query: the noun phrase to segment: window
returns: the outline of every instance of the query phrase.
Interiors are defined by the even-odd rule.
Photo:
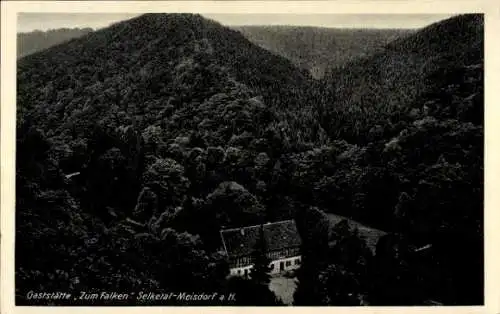
[[[239,275],[241,275],[241,270],[238,270],[237,273]]]
[[[287,260],[289,261],[286,261],[286,266],[288,266],[286,267],[291,266],[291,261]]]
[[[295,265],[299,265],[300,263],[300,259],[296,258],[298,259],[295,259]]]
[[[275,266],[274,263],[271,263],[270,266],[271,270],[273,270]]]
[[[245,269],[244,273],[246,277],[248,274],[248,269]]]

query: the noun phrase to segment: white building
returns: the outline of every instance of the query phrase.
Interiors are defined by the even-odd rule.
[[[301,262],[300,249],[301,241],[294,220],[287,220],[267,224],[228,229],[221,230],[221,235],[222,243],[230,264],[230,275],[237,276],[248,276],[252,267],[252,255],[262,233],[263,235],[267,250],[267,256],[271,261],[271,275],[298,268]]]

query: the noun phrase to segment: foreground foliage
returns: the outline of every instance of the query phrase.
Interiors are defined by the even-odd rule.
[[[141,290],[240,291],[240,304],[276,305],[281,303],[266,287],[265,268],[256,280],[226,279],[229,267],[221,253],[219,229],[295,218],[303,241],[303,263],[299,272],[296,305],[422,304],[430,299],[449,304],[482,304],[483,82],[482,19],[476,15],[456,17],[429,27],[389,46],[385,52],[353,64],[319,83],[287,61],[253,45],[240,34],[196,15],[163,15],[147,14],[21,59],[18,65],[18,104],[16,210],[16,293],[21,304],[28,290]],[[356,230],[343,222],[332,229],[325,212],[343,215],[389,232],[372,252]],[[438,37],[449,46],[433,44]]]

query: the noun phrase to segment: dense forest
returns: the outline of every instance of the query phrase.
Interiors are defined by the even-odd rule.
[[[53,29],[45,31],[36,30],[31,32],[23,32],[17,34],[17,57],[19,58],[45,49],[55,45],[63,43],[68,40],[82,36],[94,30],[91,28],[63,28],[59,29]]]
[[[248,39],[261,47],[273,52],[290,60],[299,67],[308,70],[313,77],[320,79],[332,69],[344,66],[349,62],[384,50],[388,43],[411,34],[414,30],[406,29],[352,29],[330,28],[295,26],[237,26],[233,27],[245,35]]]
[[[301,236],[303,264],[297,274],[298,286],[294,296],[294,305],[422,305],[432,301],[448,305],[483,304],[483,15],[463,15],[433,24],[404,38],[398,38],[377,54],[351,61],[318,81],[291,61],[249,42],[241,33],[195,14],[145,14],[29,55],[18,61],[16,211],[16,304],[33,304],[25,298],[27,291],[95,291],[106,289],[117,291],[237,291],[236,302],[222,305],[281,305],[281,301],[263,283],[263,273],[244,278],[226,278],[230,269],[221,251],[219,230],[223,227],[236,227],[294,218]],[[374,253],[367,248],[366,240],[345,221],[331,226],[327,216],[328,212],[344,216],[388,232],[378,242]]]

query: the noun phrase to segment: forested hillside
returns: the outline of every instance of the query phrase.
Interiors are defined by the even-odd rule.
[[[333,102],[317,102],[323,128],[331,139],[340,138],[354,145],[336,158],[346,165],[337,164],[330,176],[323,173],[320,180],[310,181],[311,188],[302,187],[313,192],[313,204],[323,204],[327,210],[346,215],[375,227],[398,234],[397,253],[389,250],[374,259],[378,269],[366,278],[366,285],[358,284],[359,295],[368,295],[371,304],[390,304],[396,300],[404,304],[418,303],[421,296],[449,304],[478,304],[482,302],[483,286],[483,125],[484,106],[483,89],[483,16],[470,14],[454,17],[429,26],[406,38],[390,43],[387,51],[361,61],[356,61],[337,71],[324,82],[335,91]],[[333,269],[331,276],[340,276],[346,269]],[[391,289],[379,282],[390,282]],[[305,295],[313,288],[306,285]],[[354,255],[354,262],[360,258]]]
[[[110,289],[117,291],[238,291],[237,302],[219,305],[278,305],[282,303],[258,279],[227,279],[228,265],[221,253],[220,229],[295,218],[303,241],[301,266],[295,298],[296,305],[370,305],[423,304],[431,299],[446,304],[482,304],[483,80],[482,15],[458,16],[391,43],[385,52],[350,64],[319,82],[290,61],[253,44],[240,33],[196,14],[145,14],[19,59],[17,82],[16,292],[18,304],[25,304],[28,290],[77,292]],[[342,221],[332,227],[326,213],[339,214],[385,231],[373,254],[356,228]]]
[[[82,36],[92,31],[92,28],[75,28],[71,29],[67,28],[63,28],[44,31],[35,30],[31,32],[17,33],[17,57],[19,58],[36,52],[47,48],[64,42],[70,39]]]
[[[337,69],[326,80],[332,89],[336,90],[336,106],[325,105],[330,116],[324,115],[325,126],[332,130],[332,134],[347,139],[352,142],[368,142],[366,135],[372,127],[385,125],[391,119],[401,123],[400,115],[413,111],[413,114],[422,113],[425,108],[429,109],[431,115],[435,115],[438,109],[450,111],[446,116],[461,118],[477,124],[482,122],[482,99],[470,104],[451,105],[450,100],[445,100],[441,109],[424,102],[435,100],[430,98],[439,97],[454,96],[456,85],[463,84],[473,88],[482,85],[469,82],[464,76],[478,77],[481,72],[483,57],[483,31],[481,15],[469,15],[450,19],[430,26],[405,39],[397,40],[387,46],[387,50],[374,56],[352,62],[346,67]],[[475,89],[470,93],[480,95]]]
[[[316,78],[321,78],[330,70],[337,67],[341,67],[350,61],[363,57],[369,56],[384,50],[386,45],[397,38],[404,37],[412,33],[412,30],[394,29],[348,29],[290,26],[237,26],[233,28],[243,33],[249,40],[262,47],[292,61],[299,67],[308,70]]]
[[[197,290],[224,289],[227,267],[216,251],[220,248],[219,228],[252,224],[291,216],[291,208],[270,204],[275,201],[276,180],[270,172],[281,155],[292,147],[279,118],[298,106],[293,104],[294,94],[309,81],[308,75],[298,70],[288,61],[253,45],[239,33],[196,15],[164,15],[148,14],[84,36],[21,59],[18,65],[18,133],[17,247],[17,288],[20,293],[34,288],[49,289],[63,284],[74,290],[113,287],[124,289],[180,289],[195,284]],[[21,258],[35,249],[45,253],[31,259]],[[134,223],[135,230],[128,230],[127,219],[132,219],[145,227]],[[255,302],[273,301],[260,295]],[[54,278],[52,285],[47,287],[45,278]],[[215,267],[212,277],[206,268]],[[81,274],[81,269],[89,269],[90,273]]]

